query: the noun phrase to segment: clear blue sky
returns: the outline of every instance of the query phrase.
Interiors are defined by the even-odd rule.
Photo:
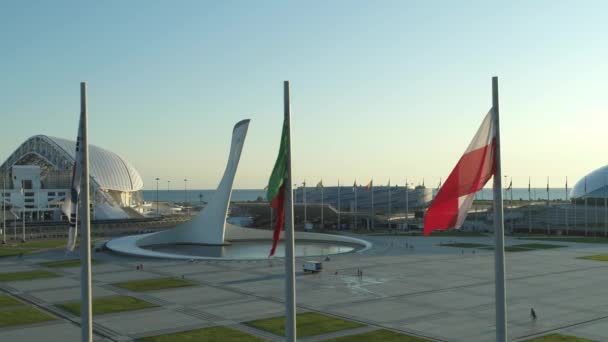
[[[152,188],[155,176],[177,185],[186,176],[193,188],[214,188],[224,170],[232,126],[244,117],[252,119],[235,184],[237,188],[264,188],[277,152],[282,116],[282,80],[292,81],[294,160],[294,178],[312,183],[323,177],[325,184],[352,183],[355,176],[361,184],[374,177],[376,183],[426,180],[431,186],[447,176],[469,142],[491,104],[491,76],[499,75],[502,119],[503,173],[514,177],[514,187],[526,187],[528,176],[541,188],[549,175],[553,186],[562,186],[566,175],[573,181],[606,162],[608,67],[608,1],[530,1],[230,1],[1,1],[0,5],[0,159],[7,158],[29,135],[42,134],[75,139],[79,103],[78,89],[81,79],[89,84],[90,142],[121,154],[140,170],[147,188]]]

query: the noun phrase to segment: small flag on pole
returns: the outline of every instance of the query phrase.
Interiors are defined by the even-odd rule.
[[[78,204],[81,185],[82,169],[82,157],[81,153],[82,141],[82,116],[79,122],[75,153],[75,161],[72,170],[71,188],[69,196],[66,196],[62,209],[64,213],[68,218],[69,223],[69,227],[67,247],[68,250],[73,251],[76,245],[77,233],[77,222]]]
[[[371,190],[373,187],[373,180],[369,180],[371,181],[363,188],[367,191]]]
[[[323,183],[321,179],[317,184],[316,186],[317,188],[321,188],[323,187]]]
[[[275,225],[273,235],[273,243],[270,252],[269,257],[274,255],[279,241],[281,232],[283,229],[285,217],[285,192],[287,191],[288,169],[288,152],[289,148],[288,143],[288,139],[289,129],[288,122],[284,120],[282,133],[278,155],[268,183],[267,198],[276,214]]]
[[[508,191],[512,190],[512,177],[509,185],[506,190]]]
[[[438,192],[427,212],[424,221],[424,236],[435,230],[442,230],[461,227],[471,206],[476,192],[480,190],[494,174],[496,165],[495,158],[495,141],[496,129],[491,110],[485,117],[475,136],[442,187]]]
[[[354,191],[352,192],[355,192],[357,187],[357,184],[355,179],[353,186],[352,190]]]

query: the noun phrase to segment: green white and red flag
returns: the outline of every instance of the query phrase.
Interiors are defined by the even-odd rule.
[[[278,156],[271,174],[267,188],[267,198],[271,206],[276,211],[276,217],[273,235],[273,243],[270,252],[269,257],[273,256],[279,241],[281,232],[284,228],[285,214],[285,196],[288,186],[288,173],[289,129],[288,122],[284,120]]]

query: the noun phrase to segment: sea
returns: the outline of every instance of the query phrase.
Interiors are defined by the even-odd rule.
[[[185,191],[183,190],[166,190],[158,189],[158,201],[198,203],[199,202],[208,202],[213,196],[215,190],[205,189],[194,189]],[[251,201],[255,201],[261,196],[264,200],[267,193],[262,189],[234,189],[232,192],[231,201],[240,202]],[[549,188],[549,200],[565,200],[567,195],[565,188]],[[547,188],[530,188],[530,195],[533,200],[547,200]],[[528,200],[529,197],[528,188],[513,188],[512,195],[513,200]],[[492,188],[485,188],[477,193],[476,199],[481,200],[492,200]],[[144,200],[148,202],[156,201],[156,190],[143,190]],[[503,192],[503,196],[505,200],[511,200],[511,190]],[[311,187],[310,191],[315,191]],[[433,192],[436,193],[436,188]]]
[[[162,202],[182,202],[191,203],[208,202],[213,196],[216,190],[202,189],[194,189],[185,191],[183,190],[166,190],[159,189],[158,194],[158,200]],[[265,199],[266,195],[264,189],[233,189],[231,197],[231,201],[237,202],[254,201],[260,197]],[[144,201],[151,202],[156,201],[157,194],[156,190],[143,190]]]

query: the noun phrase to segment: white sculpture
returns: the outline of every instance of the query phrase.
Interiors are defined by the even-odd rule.
[[[239,122],[234,126],[229,157],[224,174],[212,198],[204,209],[194,217],[190,221],[177,226],[176,228],[148,235],[140,239],[137,244],[141,246],[168,244],[194,244],[221,245],[225,243],[225,232],[226,220],[234,179],[238,166],[250,120],[246,119]]]

